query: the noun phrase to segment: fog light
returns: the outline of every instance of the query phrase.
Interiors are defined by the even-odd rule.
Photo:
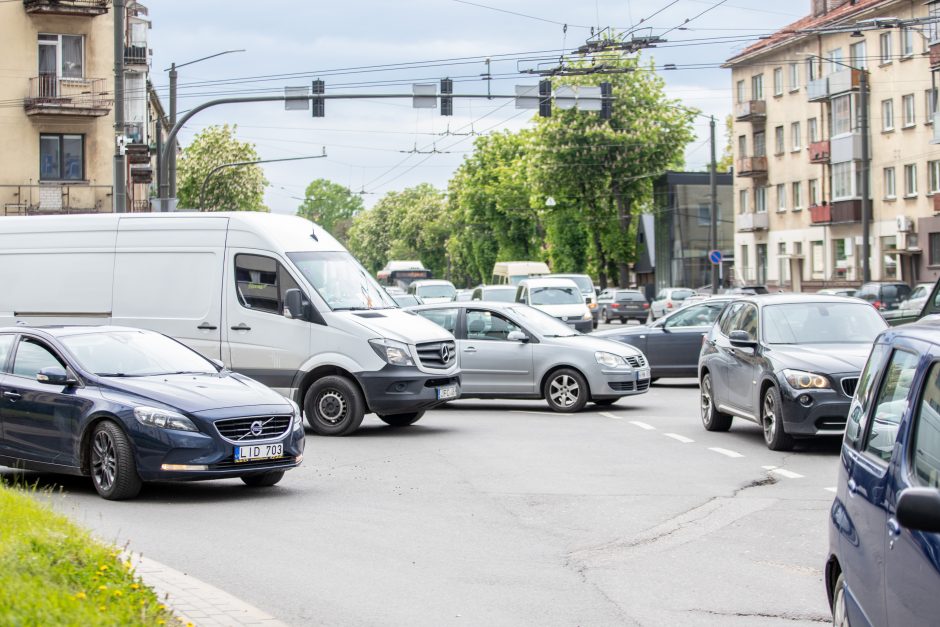
[[[810,395],[806,394],[802,394],[798,399],[799,403],[803,406],[808,407],[813,404],[813,399]]]
[[[166,471],[203,471],[208,469],[208,465],[197,465],[175,464],[161,464],[161,470]]]
[[[302,454],[300,454],[296,456],[295,460],[297,464],[299,464],[303,461],[304,455]]]
[[[406,383],[400,382],[395,384],[394,388],[396,392],[401,392],[405,391],[407,386]]]

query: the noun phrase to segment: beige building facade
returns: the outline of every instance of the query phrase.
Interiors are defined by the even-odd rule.
[[[937,30],[927,21],[934,8],[921,0],[814,0],[806,5],[811,14],[730,59],[734,104],[733,144],[735,155],[735,273],[738,281],[765,283],[796,291],[862,283],[862,173],[865,167],[862,150],[862,72],[867,72],[871,207],[870,238],[870,271],[872,280],[916,282],[940,278],[940,221],[935,220],[935,200],[940,204],[940,147],[931,143],[935,138],[936,88],[931,72],[930,47]]]
[[[125,38],[125,128],[115,129],[114,72],[114,8],[109,0],[24,0],[0,5],[0,95],[0,215],[51,213],[108,212],[113,210],[114,153],[118,136],[126,137],[127,210],[149,210],[149,190],[153,172],[151,140],[154,126],[146,88],[150,54],[146,41],[149,23],[145,6],[128,1]]]

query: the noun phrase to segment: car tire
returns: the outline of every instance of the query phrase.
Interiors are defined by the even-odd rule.
[[[597,319],[593,319],[592,323],[592,327],[595,331],[598,328],[599,324],[599,320]]]
[[[793,437],[786,433],[782,419],[781,412],[782,405],[779,391],[776,386],[770,386],[765,392],[761,400],[760,415],[762,428],[766,445],[770,450],[779,451],[787,451],[792,450],[794,443]]]
[[[622,324],[626,324],[628,323],[628,319],[621,317],[620,319],[620,323]]]
[[[331,375],[319,379],[312,384],[305,395],[304,408],[306,419],[316,434],[327,436],[343,436],[354,432],[360,425],[364,416],[364,404],[361,393],[356,384],[341,376]]]
[[[621,398],[615,398],[611,399],[597,399],[592,401],[595,405],[600,406],[610,406],[618,402]]]
[[[575,370],[567,368],[562,368],[550,374],[546,380],[543,389],[545,399],[552,410],[561,413],[575,413],[581,410],[588,401],[589,391],[587,383],[583,376]]]
[[[603,317],[605,324],[610,324],[611,318],[610,320],[609,314],[606,308],[604,308],[602,312]]]
[[[378,414],[378,417],[387,424],[393,427],[405,427],[413,424],[422,418],[426,411],[422,410],[421,411],[401,414],[386,415]]]
[[[845,579],[844,574],[840,572],[833,589],[832,610],[832,623],[834,627],[850,627],[845,600]]]
[[[121,500],[133,498],[138,495],[142,486],[142,482],[138,474],[131,445],[125,433],[115,422],[105,420],[96,425],[88,444],[88,457],[93,485],[100,496],[108,500]]]
[[[710,374],[707,373],[703,375],[700,383],[701,405],[701,416],[704,428],[708,431],[719,432],[724,432],[729,430],[731,426],[733,418],[731,415],[721,412],[717,408],[714,399]]]
[[[278,483],[283,477],[285,473],[284,471],[272,471],[266,473],[246,475],[241,476],[240,478],[245,485],[249,487],[269,487]]]

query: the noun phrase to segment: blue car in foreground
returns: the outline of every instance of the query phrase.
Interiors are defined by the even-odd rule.
[[[101,497],[114,500],[136,497],[144,481],[193,480],[238,477],[249,486],[276,485],[286,470],[297,466],[303,459],[304,433],[299,407],[264,385],[225,369],[178,342],[155,332],[119,327],[14,327],[0,330],[0,465],[42,471],[89,476]]]
[[[842,449],[837,495],[830,511],[829,550],[825,579],[835,625],[896,625],[900,626],[937,625],[940,620],[940,323],[923,323],[890,329],[878,336],[864,370],[851,405]]]

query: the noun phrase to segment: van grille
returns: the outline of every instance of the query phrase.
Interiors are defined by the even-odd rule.
[[[234,442],[248,442],[275,438],[285,434],[291,425],[292,416],[259,416],[220,420],[215,422],[216,429],[222,437]]]
[[[454,365],[456,361],[456,345],[454,341],[445,341],[441,342],[432,342],[420,344],[416,346],[418,357],[422,365],[435,369],[447,369]]]
[[[634,356],[625,357],[625,359],[630,366],[636,368],[645,367],[647,364],[645,359],[642,355],[638,355]]]
[[[859,380],[856,376],[851,378],[843,378],[841,381],[841,385],[844,393],[849,397],[853,397]]]

